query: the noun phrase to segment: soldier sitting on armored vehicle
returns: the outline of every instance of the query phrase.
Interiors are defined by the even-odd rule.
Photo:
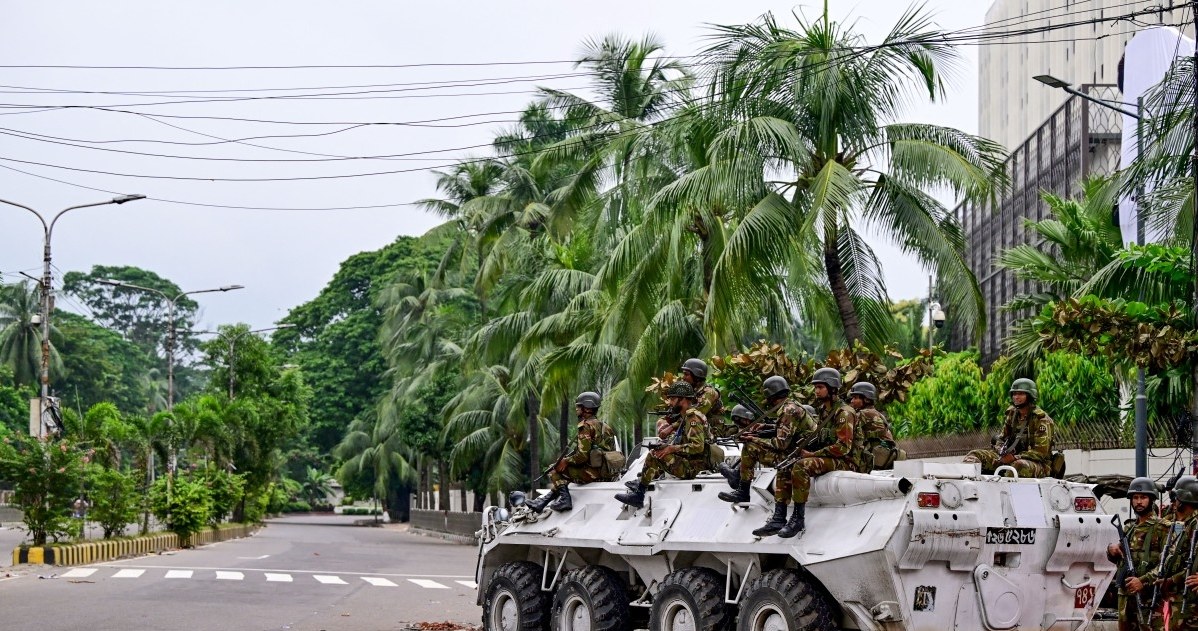
[[[677,428],[667,444],[650,451],[647,456],[636,486],[627,492],[616,494],[616,499],[635,508],[642,508],[648,486],[659,474],[665,472],[683,479],[692,479],[708,465],[708,428],[706,419],[702,413],[693,406],[699,397],[693,386],[684,380],[673,384],[666,391],[667,401],[680,420]]]
[[[698,399],[693,407],[703,414],[713,435],[722,437],[725,432],[724,411],[721,395],[718,389],[706,382],[708,367],[706,363],[696,357],[685,361],[680,368],[681,380],[692,385],[696,392]],[[678,428],[679,418],[675,415],[666,415],[658,419],[657,426],[658,437],[663,440],[668,440]]]
[[[857,411],[858,419],[854,434],[855,471],[867,474],[873,470],[882,470],[891,469],[898,453],[888,418],[876,408],[877,390],[874,384],[866,382],[858,382],[850,388],[850,406]]]
[[[794,511],[784,527],[778,533],[778,537],[787,538],[795,536],[805,530],[805,508],[810,492],[811,478],[833,471],[850,471],[854,469],[854,458],[853,449],[857,415],[853,408],[840,402],[836,396],[842,384],[841,375],[837,369],[824,367],[816,371],[812,378],[819,416],[817,427],[798,449],[797,459],[790,471]]]
[[[983,473],[991,474],[1001,465],[1010,465],[1020,477],[1049,477],[1052,473],[1053,419],[1035,404],[1038,394],[1036,385],[1031,379],[1021,378],[1013,382],[1009,392],[1013,404],[1006,409],[1000,451],[992,449],[970,451],[962,462],[981,464]]]
[[[728,482],[736,490],[732,492],[722,492],[717,496],[722,500],[735,503],[749,502],[750,490],[757,465],[774,466],[792,452],[794,442],[814,429],[814,420],[806,414],[797,402],[789,399],[790,386],[782,376],[771,376],[763,382],[767,408],[765,418],[742,432],[740,438],[744,444],[738,474]],[[781,529],[786,523],[786,514],[791,494],[789,475],[780,471],[775,478],[775,497],[774,514],[766,524],[752,533],[758,536],[769,536]]]
[[[1160,565],[1162,549],[1169,535],[1170,528],[1168,522],[1157,517],[1155,504],[1159,496],[1155,483],[1150,478],[1143,477],[1132,480],[1128,488],[1128,497],[1134,521],[1124,521],[1119,543],[1109,544],[1107,551],[1108,559],[1119,567],[1123,580],[1119,588],[1118,606],[1120,629],[1126,631],[1149,631],[1152,627],[1150,623],[1150,603],[1141,592]]]
[[[572,510],[572,503],[568,483],[584,484],[597,481],[607,481],[615,478],[620,471],[611,471],[605,460],[606,454],[615,451],[615,433],[609,425],[595,417],[602,400],[597,392],[582,392],[576,399],[575,408],[578,421],[576,431],[576,444],[573,450],[555,463],[549,472],[552,488],[550,493],[527,504],[534,512],[541,513],[547,505],[553,510],[560,512]]]

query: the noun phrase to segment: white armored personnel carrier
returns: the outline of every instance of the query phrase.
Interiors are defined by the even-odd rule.
[[[937,464],[914,460],[897,462],[894,471],[865,474],[834,472],[814,480],[806,517],[807,531],[795,539],[751,535],[772,513],[772,468],[755,478],[751,502],[734,506],[715,497],[728,486],[718,474],[692,480],[662,479],[652,486],[643,509],[632,509],[613,499],[624,481],[572,486],[574,508],[571,512],[534,515],[526,508],[489,508],[484,519],[476,577],[486,631],[615,631],[646,627],[654,631],[790,631],[835,629],[944,631],[949,630],[1080,630],[1087,627],[1116,569],[1105,556],[1106,545],[1118,539],[1109,514],[1105,516],[1090,486],[1051,479],[1021,479],[981,475],[977,464]]]

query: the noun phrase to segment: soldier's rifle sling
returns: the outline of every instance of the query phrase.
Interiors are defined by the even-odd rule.
[[[1119,533],[1120,541],[1120,547],[1124,561],[1124,569],[1120,572],[1122,579],[1119,583],[1120,589],[1123,589],[1123,582],[1129,576],[1135,576],[1135,567],[1131,557],[1131,552],[1130,545],[1123,527],[1123,523],[1117,514],[1112,521]],[[1136,609],[1137,620],[1141,628],[1145,626],[1141,593],[1138,592],[1134,594]]]
[[[1161,554],[1160,560],[1158,564],[1157,573],[1158,579],[1164,571],[1165,563],[1182,532],[1183,523],[1175,523],[1172,528]],[[1155,610],[1156,603],[1161,591],[1159,588],[1154,588],[1149,610],[1150,614]]]
[[[1192,569],[1195,555],[1195,541],[1198,536],[1198,527],[1193,527],[1190,539],[1186,565],[1184,570],[1184,574],[1187,578]],[[1189,589],[1189,584],[1183,579],[1184,586],[1182,593],[1182,599],[1181,614],[1184,615],[1187,607],[1187,597]]]

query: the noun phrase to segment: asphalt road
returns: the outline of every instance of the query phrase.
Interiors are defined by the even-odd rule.
[[[112,631],[141,630],[228,630],[357,631],[407,629],[420,622],[452,622],[478,626],[481,617],[473,582],[476,549],[387,528],[355,527],[352,517],[289,517],[272,521],[255,536],[172,553],[73,568],[19,566],[0,571],[0,625],[3,629]]]

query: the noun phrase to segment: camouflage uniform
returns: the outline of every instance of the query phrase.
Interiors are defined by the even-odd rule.
[[[1192,589],[1186,590],[1184,583],[1188,575],[1198,573],[1198,558],[1188,567],[1191,540],[1198,525],[1198,513],[1194,513],[1187,520],[1171,522],[1174,527],[1181,526],[1181,532],[1177,533],[1167,560],[1163,579],[1159,588],[1167,595],[1170,609],[1170,620],[1169,629],[1174,631],[1179,630],[1193,631],[1198,629],[1198,590]],[[1163,619],[1160,605],[1154,613],[1152,629],[1161,629],[1163,625],[1158,617]],[[1157,573],[1155,564],[1146,578],[1152,579],[1156,578]],[[1142,598],[1151,598],[1151,590],[1146,587]],[[1170,521],[1158,520],[1168,529]],[[1184,615],[1180,612],[1184,604],[1186,610]],[[1158,557],[1161,550],[1157,550]],[[1132,605],[1134,614],[1134,600]]]
[[[754,478],[756,465],[773,466],[788,456],[796,439],[814,430],[816,424],[796,401],[784,399],[766,411],[766,417],[774,421],[776,432],[774,438],[750,438],[745,441],[740,463],[740,480],[751,482]],[[791,495],[791,478],[788,471],[779,471],[775,478],[774,485],[774,495],[777,502],[788,503]],[[750,426],[747,431],[760,429],[761,423]]]
[[[1003,431],[1004,444],[1010,445],[1017,437],[1021,438],[1019,446],[1022,450],[1010,464],[1016,471],[1020,477],[1050,477],[1051,469],[1054,423],[1047,413],[1029,402],[1030,412],[1023,418],[1018,407],[1010,406],[1006,409]],[[1001,463],[999,454],[992,449],[970,451],[963,461],[981,463],[983,473],[991,474]]]
[[[1139,593],[1145,624],[1140,626],[1135,595],[1129,595],[1121,583],[1118,587],[1118,608],[1121,631],[1147,631],[1151,629],[1158,631],[1164,628],[1162,610],[1165,598],[1157,598],[1157,609],[1150,618],[1148,610],[1152,601],[1152,589],[1149,585],[1156,580],[1161,552],[1170,533],[1170,523],[1155,517],[1150,517],[1143,521],[1136,520],[1122,522],[1131,553],[1134,571],[1133,575],[1145,583],[1145,587]],[[1120,558],[1110,558],[1122,570],[1126,561]],[[1121,572],[1120,577],[1126,579]]]
[[[863,473],[870,473],[874,468],[874,449],[884,441],[895,442],[887,417],[873,406],[868,405],[857,412],[857,421],[854,433],[853,449],[855,466],[853,470]]]
[[[706,417],[695,408],[690,408],[682,414],[682,425],[671,437],[671,443],[650,452],[646,458],[645,465],[640,477],[640,482],[646,485],[660,474],[664,472],[683,479],[692,479],[701,471],[706,468],[707,458],[707,439],[708,431]]]
[[[553,489],[558,489],[572,482],[579,484],[607,480],[610,476],[605,475],[602,467],[591,467],[590,462],[590,453],[594,448],[604,452],[615,450],[615,433],[608,424],[595,418],[588,418],[579,421],[577,425],[577,445],[573,452],[563,459],[566,463],[564,471],[560,472],[555,467],[550,474]]]
[[[813,456],[799,459],[795,464],[791,471],[792,498],[795,504],[805,504],[809,498],[811,478],[833,471],[854,470],[853,448],[857,413],[852,407],[842,404],[838,406],[834,403],[830,406],[823,406],[817,432],[809,444],[808,451],[813,452]]]
[[[736,428],[725,419],[725,411],[722,401],[721,393],[713,386],[705,382],[697,388],[698,399],[692,407],[699,410],[707,420],[711,436],[723,435],[728,427]]]

